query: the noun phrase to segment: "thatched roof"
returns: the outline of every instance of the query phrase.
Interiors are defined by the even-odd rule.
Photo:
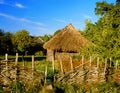
[[[34,42],[36,43],[43,44],[45,42],[39,37],[34,37]]]
[[[84,45],[86,45],[88,41],[88,40],[83,37],[80,33],[80,32],[77,31],[72,25],[73,24],[70,24],[64,28],[52,38],[47,42],[45,43],[43,47],[46,49],[49,49],[58,51],[73,52],[79,52],[80,48],[84,47]]]

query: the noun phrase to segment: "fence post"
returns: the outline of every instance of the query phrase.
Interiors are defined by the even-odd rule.
[[[99,69],[99,57],[97,57],[97,69]]]
[[[110,68],[112,65],[112,60],[110,56]]]
[[[97,57],[97,78],[99,82],[99,71],[100,73],[99,68],[100,64],[99,63],[99,57]]]
[[[89,65],[91,70],[92,62],[92,56],[90,56],[90,64]]]
[[[6,52],[5,56],[6,68],[7,70],[8,68],[8,54]]]
[[[59,60],[60,58],[60,63],[61,73],[63,76],[63,70],[62,59],[61,55],[60,53]]]
[[[32,69],[34,72],[34,55],[32,55]]]
[[[8,54],[6,52],[5,57],[6,62],[8,59]]]
[[[16,53],[15,65],[17,65],[18,61],[18,53]]]
[[[70,61],[71,71],[73,71],[73,67],[72,58],[70,55]]]
[[[82,68],[84,68],[84,56],[82,56]]]
[[[52,65],[53,73],[54,75],[54,71],[55,65],[54,67],[55,61],[53,56],[52,59]]]
[[[23,67],[25,66],[24,55],[22,55]]]
[[[116,71],[118,68],[118,60],[116,60]]]
[[[46,85],[47,79],[46,81],[47,75],[47,64],[45,67],[45,76],[44,87]]]
[[[105,60],[105,64],[104,73],[106,73],[107,63],[107,57]]]

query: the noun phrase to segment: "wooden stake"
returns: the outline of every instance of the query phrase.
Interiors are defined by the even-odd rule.
[[[53,56],[52,59],[52,64],[53,74],[54,72],[54,67],[55,61]]]
[[[105,60],[105,64],[104,73],[106,72],[107,64],[107,57]]]
[[[70,61],[71,71],[73,71],[73,67],[72,58],[70,55]]]
[[[90,56],[90,64],[89,65],[91,69],[92,63],[92,56]]]
[[[116,71],[118,68],[118,60],[116,60]]]
[[[16,65],[15,70],[15,83],[17,80],[17,74],[18,70],[17,72],[18,69]]]
[[[99,57],[97,57],[97,78],[99,82]]]
[[[97,57],[97,69],[99,69],[99,57]]]
[[[5,57],[6,62],[8,59],[8,54],[6,52]]]
[[[24,56],[22,55],[23,67],[25,66]]]
[[[84,56],[82,56],[82,69],[84,66]]]
[[[18,53],[16,53],[15,65],[19,64],[18,63]]]
[[[6,52],[5,57],[6,69],[8,69],[8,54]]]
[[[112,65],[112,59],[110,57],[110,68]]]
[[[63,76],[63,69],[62,60],[61,53],[59,57],[60,61],[61,73]]]
[[[34,72],[34,55],[32,55],[32,69]]]
[[[47,79],[46,81],[47,77],[47,66],[46,64],[45,71],[45,78],[44,87],[46,85]]]

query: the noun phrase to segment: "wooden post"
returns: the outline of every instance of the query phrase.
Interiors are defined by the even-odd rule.
[[[99,69],[99,57],[97,57],[97,69]]]
[[[60,58],[60,63],[61,73],[63,76],[63,70],[62,59],[61,55],[60,53],[59,60]]]
[[[110,68],[112,65],[112,60],[110,56]]]
[[[84,68],[84,56],[82,56],[82,68]]]
[[[90,56],[90,64],[89,65],[91,70],[92,64],[92,56]]]
[[[23,67],[25,66],[24,55],[22,55]]]
[[[16,53],[15,65],[19,64],[18,63],[18,53]]]
[[[8,54],[6,52],[5,57],[6,62],[8,59]]]
[[[53,74],[54,72],[54,67],[55,61],[53,56],[52,59],[52,64]]]
[[[8,54],[6,52],[5,57],[6,69],[8,69]]]
[[[99,82],[99,57],[97,57],[97,79]]]
[[[46,64],[45,71],[45,76],[44,87],[46,85],[47,79],[46,81],[47,75],[47,66]]]
[[[116,60],[116,71],[118,68],[118,60]]]
[[[104,73],[106,72],[107,64],[107,57],[105,60],[105,64]]]
[[[73,71],[73,67],[72,58],[70,55],[70,61],[71,71]]]
[[[34,55],[32,55],[32,69],[34,72]]]
[[[15,83],[17,80],[17,74],[18,70],[17,72],[18,69],[16,65],[15,70]]]

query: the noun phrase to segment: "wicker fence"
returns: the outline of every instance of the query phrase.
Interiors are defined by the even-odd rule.
[[[81,56],[80,60],[77,60],[77,65],[74,64],[76,64],[75,61],[76,61],[73,57],[73,55],[67,54],[62,54],[62,53],[57,56],[58,57],[55,61],[53,60],[53,64],[55,64],[54,62],[57,62],[59,65],[60,70],[60,74],[56,76],[56,81],[58,81],[62,83],[80,83],[87,82],[91,83],[96,82],[103,82],[108,80],[108,76],[110,79],[110,77],[114,77],[114,78],[119,80],[120,82],[120,71],[119,60],[116,60],[113,66],[113,62],[111,58],[102,60],[101,61],[100,57],[93,57],[91,56],[86,59],[85,58],[84,56]]]

